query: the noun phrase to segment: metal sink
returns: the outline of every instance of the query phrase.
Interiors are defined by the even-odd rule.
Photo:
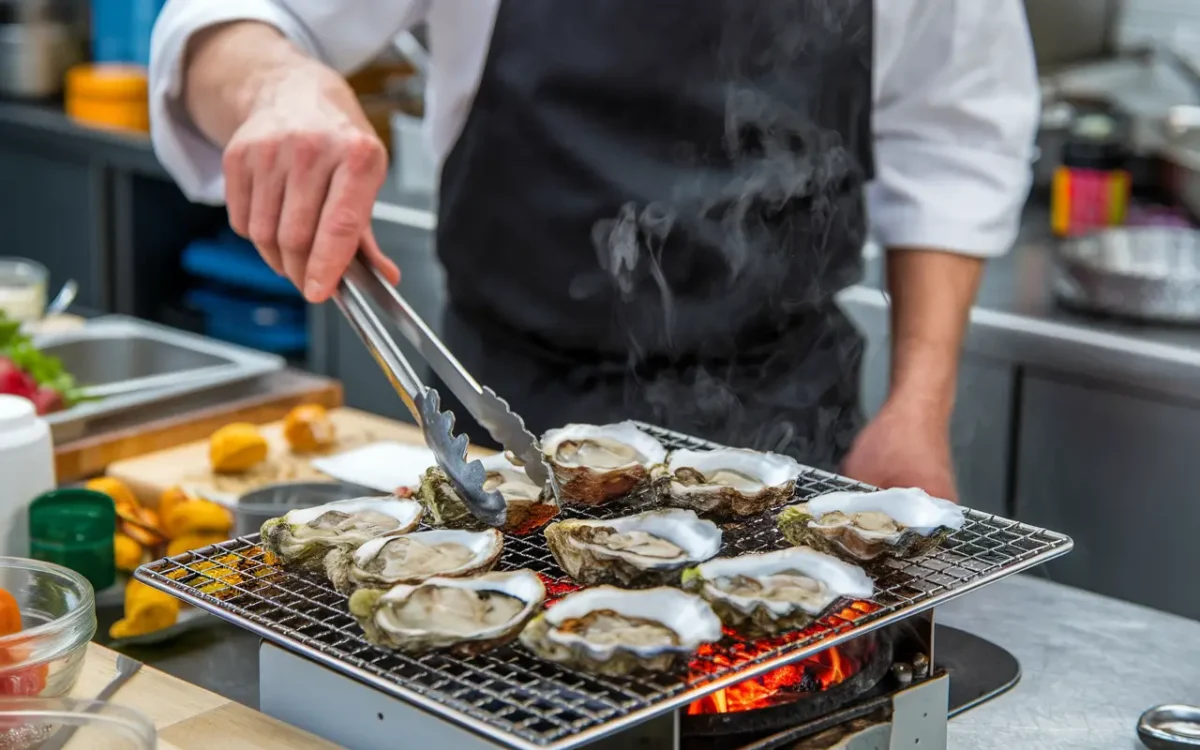
[[[279,357],[125,316],[107,316],[91,320],[82,328],[37,336],[34,341],[40,350],[59,358],[89,395],[98,399],[46,416],[56,441],[70,440],[83,433],[89,421],[132,409],[257,377],[284,368],[284,360]]]

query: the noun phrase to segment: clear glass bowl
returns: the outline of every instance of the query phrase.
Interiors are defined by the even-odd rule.
[[[34,261],[22,258],[0,257],[0,309],[10,318],[24,323],[38,320],[43,316],[47,302],[47,292],[49,273],[46,267]]]
[[[52,698],[64,695],[74,687],[82,668],[87,646],[97,628],[93,588],[85,578],[71,570],[54,564],[23,558],[0,557],[0,587],[6,590],[16,599],[22,615],[22,632],[0,637],[0,699],[40,697]]]
[[[103,748],[107,750],[156,750],[156,733],[153,723],[145,716],[135,711],[102,701],[67,699],[0,699],[0,750],[32,750],[48,740],[58,740],[55,734],[61,731],[72,732],[67,748]]]

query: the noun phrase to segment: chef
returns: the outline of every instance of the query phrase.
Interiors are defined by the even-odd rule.
[[[427,108],[432,148],[440,166],[436,243],[450,298],[442,330],[449,347],[475,376],[509,399],[536,432],[570,421],[600,423],[633,417],[725,443],[779,452],[883,486],[919,486],[939,496],[956,497],[948,436],[960,345],[984,261],[1013,244],[1028,186],[1039,89],[1021,0],[276,0],[169,0],[155,27],[151,71],[152,136],[160,159],[192,200],[227,204],[231,225],[314,303],[327,300],[353,254],[360,251],[394,283],[401,275],[371,235],[371,207],[388,169],[388,157],[343,76],[379,54],[402,29],[425,23],[433,60]],[[862,339],[833,301],[836,293],[859,279],[869,218],[873,236],[886,250],[892,328],[891,388],[884,407],[865,426],[857,401]],[[459,413],[473,439],[485,437]]]

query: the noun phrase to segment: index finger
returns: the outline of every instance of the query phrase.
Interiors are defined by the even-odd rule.
[[[310,303],[322,302],[328,298],[359,248],[360,239],[371,218],[374,202],[383,180],[383,174],[376,176],[345,162],[338,166],[332,177],[325,203],[322,209],[305,276],[304,294]]]

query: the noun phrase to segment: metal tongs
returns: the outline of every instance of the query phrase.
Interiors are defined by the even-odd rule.
[[[498,528],[506,521],[506,504],[500,493],[483,489],[486,472],[479,460],[467,461],[468,437],[453,434],[454,414],[441,410],[439,393],[422,383],[368,302],[372,301],[391,319],[403,336],[420,353],[459,401],[505,450],[512,463],[523,467],[529,478],[539,486],[549,486],[557,501],[560,492],[534,436],[527,430],[521,417],[513,412],[506,401],[471,376],[404,299],[376,270],[357,256],[349,266],[332,298],[375,358],[422,429],[425,442],[471,512],[484,523]]]

